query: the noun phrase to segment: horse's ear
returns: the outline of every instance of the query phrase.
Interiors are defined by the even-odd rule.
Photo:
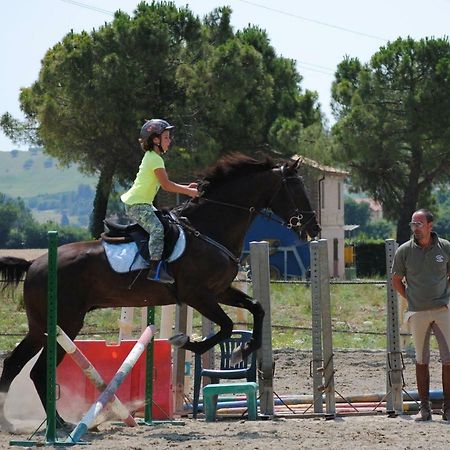
[[[295,160],[296,161],[285,163],[283,168],[286,172],[287,173],[292,173],[297,172],[297,170],[300,164],[300,157]]]
[[[297,170],[300,166],[301,159],[299,156],[294,162],[292,166],[293,169]]]

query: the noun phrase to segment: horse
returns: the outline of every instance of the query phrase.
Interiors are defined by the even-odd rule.
[[[222,158],[205,173],[199,184],[199,196],[172,210],[181,218],[180,224],[186,223],[186,248],[182,256],[170,264],[175,280],[173,285],[159,283],[137,275],[136,271],[118,273],[110,269],[101,240],[71,243],[58,247],[57,290],[58,325],[74,340],[83,326],[85,315],[94,309],[116,307],[143,307],[186,303],[219,327],[217,333],[199,342],[191,341],[190,336],[178,335],[171,340],[172,345],[201,354],[231,335],[233,322],[219,304],[247,309],[253,316],[253,338],[240,349],[240,357],[244,358],[261,346],[264,311],[259,302],[231,285],[236,275],[246,232],[256,215],[274,213],[283,220],[283,224],[315,238],[321,230],[315,213],[312,209],[303,181],[298,172],[299,160],[277,164],[269,157],[258,160],[236,152]],[[26,363],[43,348],[41,353],[31,371],[30,375],[44,408],[46,403],[46,342],[48,257],[44,255],[32,261],[10,257],[0,257],[0,272],[7,284],[18,283],[25,273],[24,298],[29,330],[24,338],[5,360],[0,382],[0,424],[4,430],[12,427],[4,415],[4,400],[12,382]],[[66,353],[59,345],[57,351],[57,365],[61,362]],[[58,423],[65,424],[64,420],[57,414]]]

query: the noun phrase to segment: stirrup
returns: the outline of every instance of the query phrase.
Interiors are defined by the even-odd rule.
[[[155,281],[166,284],[173,284],[175,280],[172,276],[168,274],[162,265],[163,261],[159,261],[158,265],[157,265],[156,269],[150,269],[150,270],[147,275],[147,279],[152,280],[150,281]]]

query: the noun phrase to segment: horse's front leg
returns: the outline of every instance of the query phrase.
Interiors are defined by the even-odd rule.
[[[246,309],[252,314],[254,323],[253,328],[252,339],[241,348],[236,349],[232,358],[232,363],[236,363],[248,357],[253,352],[259,349],[262,344],[262,326],[265,313],[261,304],[243,292],[231,286],[220,296],[219,302],[226,305],[234,307]]]
[[[223,310],[218,303],[214,295],[210,294],[203,294],[202,296],[196,295],[192,298],[195,298],[195,304],[187,302],[186,303],[196,309],[198,312],[211,321],[217,324],[220,328],[217,333],[201,341],[197,342],[191,341],[189,337],[183,334],[178,334],[170,338],[169,342],[173,345],[180,348],[191,351],[198,354],[202,354],[207,351],[220,342],[230,337],[233,329],[233,322]]]

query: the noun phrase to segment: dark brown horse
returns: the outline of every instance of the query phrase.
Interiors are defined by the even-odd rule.
[[[242,350],[243,357],[260,348],[264,311],[258,302],[231,286],[238,270],[237,260],[241,252],[246,232],[254,216],[268,208],[284,220],[286,225],[315,237],[320,229],[306,193],[303,182],[297,171],[298,161],[278,166],[268,159],[261,162],[237,153],[224,158],[208,171],[200,185],[202,195],[176,211],[187,218],[191,227],[186,232],[186,249],[182,257],[170,264],[177,283],[170,286],[147,280],[144,272],[129,289],[138,272],[116,273],[109,266],[100,240],[62,245],[58,250],[58,324],[74,340],[81,329],[87,312],[100,308],[133,306],[138,307],[185,303],[219,326],[217,334],[201,342],[193,342],[186,336],[178,337],[173,344],[196,353],[202,353],[229,336],[234,324],[219,304],[247,309],[254,317],[253,338]],[[43,351],[31,371],[31,377],[44,406],[46,397],[46,353],[47,257],[45,255],[31,262],[15,258],[0,258],[0,271],[6,281],[17,282],[25,271],[24,298],[29,327],[27,335],[5,360],[0,383],[0,395],[7,393],[11,383],[25,364],[43,347]],[[10,425],[3,415],[3,400],[0,398],[0,423],[5,429]],[[65,352],[58,346],[57,363],[62,362]],[[222,245],[225,249],[221,249],[207,241],[205,235]]]

